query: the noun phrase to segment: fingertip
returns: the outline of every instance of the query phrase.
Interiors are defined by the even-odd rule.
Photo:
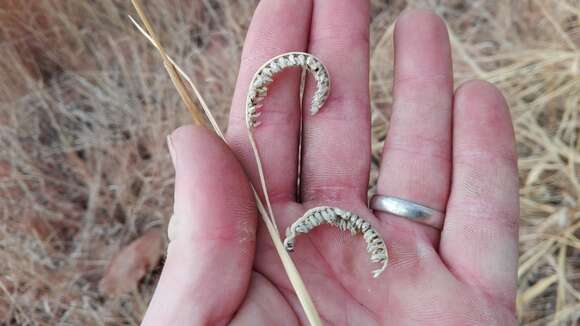
[[[440,16],[429,10],[424,10],[412,9],[404,12],[397,20],[395,26],[395,41],[399,43],[403,41],[410,46],[414,46],[421,49],[426,49],[426,46],[436,47],[440,49],[444,47],[440,46],[449,44],[448,37],[448,32],[446,24]]]
[[[399,27],[406,26],[409,24],[416,26],[419,21],[422,24],[441,29],[446,30],[446,25],[442,18],[437,14],[431,10],[421,9],[408,9],[403,12],[398,18],[396,24],[396,28]]]
[[[404,83],[413,82],[412,86],[421,88],[427,83],[435,82],[446,89],[452,89],[453,84],[451,50],[447,28],[443,19],[431,11],[425,10],[408,10],[396,22],[394,35],[395,47],[395,91]],[[419,83],[424,85],[415,85]]]
[[[235,180],[239,180],[244,174],[238,161],[226,143],[212,131],[203,126],[191,125],[184,125],[174,130],[168,137],[168,142],[175,167],[177,173],[187,173],[187,175],[195,175],[201,178],[206,178],[215,176],[225,170],[232,170],[223,172],[235,176]]]
[[[463,83],[456,89],[456,100],[458,104],[462,104],[467,100],[475,98],[483,101],[483,105],[489,107],[495,107],[507,110],[507,104],[505,98],[500,90],[493,84],[489,82],[475,79],[476,80],[470,80]]]
[[[454,123],[456,127],[454,141],[457,145],[474,150],[494,152],[503,156],[510,161],[517,162],[517,154],[515,148],[514,130],[508,105],[501,91],[494,84],[481,80],[471,80],[464,83],[456,90],[454,107],[455,115]]]
[[[173,139],[188,139],[194,134],[198,132],[200,133],[204,133],[207,129],[204,127],[196,125],[191,124],[187,124],[179,127],[174,130],[169,136]]]
[[[168,142],[171,150],[176,157],[173,159],[177,159],[178,154],[185,155],[192,152],[205,150],[208,148],[218,148],[222,149],[224,144],[223,142],[216,134],[205,127],[190,124],[181,126],[174,130],[168,137]]]

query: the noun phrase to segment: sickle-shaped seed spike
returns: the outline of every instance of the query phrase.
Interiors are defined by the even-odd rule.
[[[311,114],[316,114],[324,104],[329,94],[330,82],[328,71],[319,59],[310,54],[302,52],[290,52],[282,54],[271,59],[263,65],[261,67],[252,78],[251,85],[246,101],[246,119],[247,127],[251,129],[257,127],[257,117],[253,116],[249,111],[253,103],[257,103],[259,97],[265,97],[266,93],[261,93],[259,89],[265,88],[272,83],[276,74],[285,69],[293,67],[302,67],[312,74],[316,82],[317,88],[312,99],[310,110]]]
[[[316,227],[323,224],[328,224],[336,227],[344,231],[349,230],[353,235],[362,234],[367,246],[367,251],[369,254],[369,260],[374,263],[381,263],[382,267],[372,272],[373,277],[378,277],[385,269],[388,263],[388,252],[384,241],[375,229],[369,223],[359,216],[343,209],[321,206],[309,210],[300,218],[287,228],[284,243],[286,250],[293,251],[294,247],[295,239],[300,233],[305,234]],[[309,217],[316,216],[316,223]],[[322,220],[326,223],[318,223],[318,220]],[[333,219],[326,217],[335,215]],[[362,227],[367,227],[364,231]]]

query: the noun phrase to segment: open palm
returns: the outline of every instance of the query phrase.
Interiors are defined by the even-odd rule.
[[[306,51],[319,57],[329,70],[333,86],[325,107],[316,116],[303,116],[299,190],[297,188],[300,130],[299,95],[300,71],[284,71],[271,86],[259,127],[253,131],[261,154],[275,216],[282,230],[310,208],[324,204],[353,211],[372,223],[385,239],[390,255],[389,266],[379,278],[373,279],[370,272],[378,266],[369,264],[363,240],[325,225],[298,239],[293,258],[325,324],[354,325],[515,325],[514,306],[516,283],[518,196],[516,157],[509,113],[500,92],[486,82],[472,81],[454,91],[450,47],[445,25],[436,15],[423,11],[408,12],[399,19],[395,32],[395,70],[393,115],[381,166],[377,192],[418,202],[447,213],[442,231],[387,214],[375,214],[367,208],[367,190],[371,153],[368,40],[369,3],[365,1],[339,0],[292,1],[270,0],[259,3],[247,37],[228,127],[229,148],[208,130],[191,126],[178,129],[168,138],[176,170],[175,210],[176,220],[164,270],[143,324],[152,325],[195,325],[202,324],[293,325],[307,322],[267,232],[258,221],[246,174],[258,186],[257,170],[249,144],[244,119],[244,102],[250,79],[260,65],[273,56],[290,51]]]

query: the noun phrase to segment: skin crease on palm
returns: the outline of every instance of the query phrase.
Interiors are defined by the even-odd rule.
[[[259,184],[244,119],[244,101],[251,77],[261,64],[278,54],[290,51],[304,51],[316,55],[328,68],[333,83],[329,99],[317,116],[304,115],[300,192],[296,190],[299,132],[299,69],[287,70],[276,78],[265,101],[262,125],[253,131],[261,154],[277,224],[282,231],[309,208],[324,205],[344,208],[362,216],[378,229],[386,242],[390,256],[389,266],[379,278],[373,280],[363,240],[325,225],[300,238],[292,255],[325,325],[516,325],[515,307],[517,253],[518,185],[514,139],[509,112],[500,91],[484,81],[470,81],[454,89],[450,47],[445,23],[428,11],[406,11],[398,20],[395,30],[395,68],[391,122],[383,154],[377,192],[404,198],[447,212],[442,231],[383,213],[374,214],[366,207],[371,145],[369,91],[369,2],[362,0],[264,0],[258,5],[246,38],[236,89],[234,94],[227,135],[229,147],[206,128],[189,126],[179,128],[167,138],[176,171],[175,204],[176,225],[161,278],[142,324],[148,325],[293,325],[308,323],[269,237],[256,212],[248,181]],[[307,85],[305,100],[311,97],[313,85]],[[386,69],[390,58],[382,58]]]

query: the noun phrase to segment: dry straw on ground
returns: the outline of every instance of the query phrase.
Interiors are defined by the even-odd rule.
[[[155,247],[136,251],[149,253],[136,256],[121,268],[146,268],[144,278],[126,280],[134,286],[121,296],[103,282],[115,254],[121,251],[134,253],[144,237],[154,237],[165,225],[171,209],[172,169],[165,147],[165,137],[173,128],[191,119],[167,76],[157,53],[125,17],[133,12],[129,2],[117,0],[83,1],[34,0],[28,1],[7,0],[0,3],[0,273],[0,324],[137,324],[144,311],[160,268]],[[375,165],[388,122],[391,93],[392,23],[404,7],[430,7],[447,19],[451,33],[457,82],[476,77],[493,81],[503,90],[512,108],[520,157],[521,224],[518,313],[522,324],[537,325],[552,324],[574,325],[580,317],[580,177],[579,106],[580,82],[580,2],[576,0],[468,1],[444,0],[434,1],[373,1],[371,78]],[[151,17],[170,55],[190,74],[222,126],[227,113],[243,39],[255,2],[167,0],[146,2]]]

